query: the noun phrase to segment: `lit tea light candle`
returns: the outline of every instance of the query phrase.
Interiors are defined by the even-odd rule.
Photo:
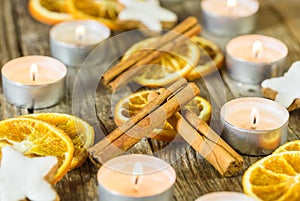
[[[288,49],[286,45],[282,42],[277,39],[268,36],[260,35],[243,35],[230,40],[226,47],[226,65],[229,75],[236,80],[244,83],[257,84],[268,78],[278,76],[282,74],[284,70],[284,62],[286,57],[288,53]]]
[[[50,48],[52,56],[58,59],[67,65],[73,67],[77,67],[82,64],[82,63],[91,51],[95,49],[103,40],[107,39],[110,35],[110,29],[104,25],[96,21],[92,20],[73,20],[60,23],[51,28],[50,33]]]
[[[8,102],[15,105],[19,107],[23,107],[33,109],[48,107],[53,105],[59,102],[64,95],[65,79],[67,71],[65,65],[57,60],[50,57],[44,56],[27,56],[14,59],[5,64],[2,68],[2,81],[3,91],[6,98]]]
[[[275,149],[286,141],[287,137],[287,130],[289,115],[288,111],[282,106],[274,101],[262,98],[239,98],[228,102],[221,107],[221,120],[224,125],[222,136],[232,147],[241,153],[253,155],[263,155],[271,153]]]
[[[158,158],[146,155],[136,154],[129,155],[125,155],[112,159],[104,164],[99,170],[97,176],[100,201],[121,201],[154,200],[167,201],[172,200],[173,194],[173,187],[176,177],[175,171],[170,165]]]
[[[202,0],[201,3],[204,27],[210,32],[214,33],[218,35],[235,35],[248,33],[255,29],[255,17],[257,12],[259,8],[259,4],[257,0]]]

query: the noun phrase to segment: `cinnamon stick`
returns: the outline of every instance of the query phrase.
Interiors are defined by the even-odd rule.
[[[197,19],[194,17],[187,17],[183,22],[179,24],[175,27],[169,32],[165,34],[161,37],[154,43],[149,45],[149,49],[156,49],[169,42],[173,40],[180,34],[185,32],[189,29],[197,24]],[[103,76],[103,84],[106,85],[117,76],[128,69],[131,66],[139,60],[143,58],[149,53],[141,51],[140,51],[136,53],[135,53],[130,56],[125,60],[120,61],[120,62],[106,72]]]
[[[178,92],[173,96],[169,96],[167,100],[164,104],[153,111],[145,117],[121,136],[107,146],[103,150],[91,149],[89,151],[94,159],[99,162],[104,162],[127,151],[130,148],[144,137],[149,134],[152,130],[161,126],[164,124],[165,120],[169,118],[182,107],[193,99],[196,95],[200,93],[200,91],[196,84],[190,83],[185,86]]]
[[[217,134],[203,121],[194,113],[188,110],[185,110],[183,116],[179,112],[175,113],[172,117],[168,119],[169,122],[185,140],[211,164],[220,174],[224,176],[229,177],[241,170],[244,162],[242,157],[237,153]]]
[[[147,49],[141,50],[138,52],[145,52],[146,56],[140,60],[136,59],[138,61],[137,62],[133,64],[130,68],[123,72],[113,80],[109,83],[107,85],[110,90],[113,91],[123,86],[130,81],[136,76],[143,72],[143,70],[147,68],[149,66],[145,65],[150,63],[154,60],[160,57],[167,52],[184,43],[187,39],[188,38],[198,34],[199,33],[201,29],[199,25],[193,27],[189,30],[178,37],[171,42],[167,43],[160,48],[156,49]]]
[[[114,130],[102,140],[100,141],[95,145],[89,149],[89,152],[92,153],[101,151],[107,146],[118,138],[124,133],[126,132],[146,116],[158,107],[172,94],[179,90],[184,86],[187,85],[187,81],[185,79],[181,78],[162,91],[161,92],[160,96],[157,95],[155,99],[153,99],[143,108],[140,111],[119,127]]]

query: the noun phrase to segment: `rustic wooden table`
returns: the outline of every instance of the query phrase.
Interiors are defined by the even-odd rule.
[[[182,143],[175,146],[168,146],[167,150],[159,152],[167,143],[144,139],[129,151],[135,153],[142,153],[153,154],[170,162],[175,169],[177,174],[174,196],[174,200],[191,201],[204,194],[216,191],[242,191],[241,180],[244,170],[260,158],[243,155],[245,163],[242,171],[234,177],[228,178],[222,177],[205,159],[186,144]],[[0,57],[1,65],[16,57],[27,55],[50,55],[49,44],[49,26],[37,22],[30,16],[27,10],[27,1],[19,0],[0,0]],[[265,34],[278,38],[287,44],[289,51],[286,64],[286,69],[295,61],[300,59],[300,5],[298,0],[273,0],[265,1],[261,0],[258,15],[257,27],[254,33]],[[115,126],[113,122],[110,105],[110,95],[102,90],[97,88],[96,93],[86,95],[78,94],[80,84],[74,87],[74,83],[81,83],[75,81],[78,70],[68,68],[67,89],[64,99],[57,105],[49,108],[33,111],[34,113],[49,112],[59,112],[77,115],[91,123],[95,128],[98,141],[101,137],[101,133],[110,132]],[[98,168],[88,160],[81,167],[71,171],[59,182],[54,186],[63,201],[70,200],[98,200],[96,175]],[[224,96],[214,100],[217,106],[222,105],[222,100],[227,101],[237,97],[252,96],[261,96],[259,86],[237,83],[228,77],[224,69],[220,73],[222,80],[221,86],[225,87]],[[191,14],[201,19],[200,1],[196,0],[179,1],[165,0],[162,4],[177,13],[180,21]],[[4,96],[0,93],[0,113],[1,119],[13,117],[18,115],[27,114],[32,111],[15,107],[7,103]],[[288,141],[300,139],[300,110],[290,113]],[[228,39],[215,37],[210,39],[214,39],[223,49]],[[209,99],[214,98],[205,88],[201,94]],[[121,42],[110,47],[117,51],[125,44]],[[214,108],[215,119],[218,118],[219,107]],[[212,76],[209,82],[213,84],[218,75]],[[124,91],[120,94],[116,94],[117,98],[124,95]],[[203,35],[209,37],[204,30]],[[120,33],[112,33],[116,35]]]

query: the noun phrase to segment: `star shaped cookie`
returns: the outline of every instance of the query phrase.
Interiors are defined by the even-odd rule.
[[[59,200],[57,193],[53,190],[52,186],[44,179],[50,176],[55,176],[52,172],[57,164],[57,158],[52,156],[42,157],[29,158],[24,155],[13,148],[9,146],[2,147],[2,156],[0,170],[0,201],[14,201],[23,200],[27,198],[31,200],[39,200],[48,201]]]
[[[161,31],[163,27],[163,23],[174,23],[178,20],[176,14],[171,11],[161,7],[158,0],[119,0],[120,3],[124,5],[125,8],[120,12],[118,16],[120,20],[129,21],[137,21],[141,22],[143,26],[156,32],[160,32]]]
[[[294,62],[287,72],[281,77],[277,77],[264,80],[261,85],[262,87],[262,92],[265,97],[270,98],[281,104],[286,107],[290,111],[300,108],[300,92],[299,88],[300,84],[300,61],[296,61],[298,62]]]

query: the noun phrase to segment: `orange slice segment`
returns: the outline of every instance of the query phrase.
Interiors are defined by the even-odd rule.
[[[205,38],[197,36],[195,36],[191,38],[191,42],[192,41],[200,47],[200,53],[200,58],[195,68],[194,68],[186,75],[185,76],[186,79],[191,81],[197,79],[197,78],[206,76],[212,73],[221,68],[224,64],[224,55],[219,47],[213,42]]]
[[[55,0],[57,1],[49,0],[30,0],[28,4],[28,8],[31,15],[37,20],[43,23],[51,25],[67,20],[73,19],[72,15],[68,14],[65,9],[66,4],[65,0]]]
[[[187,40],[184,45],[174,49],[174,50],[165,54],[148,65],[146,70],[140,75],[135,78],[136,82],[143,86],[155,87],[159,87],[164,86],[184,76],[190,72],[198,62],[200,56],[200,52],[198,46],[191,41]],[[152,43],[156,40],[155,36],[154,38],[149,38],[141,41],[135,44],[126,51],[124,55],[123,59],[125,59],[131,54],[140,50],[146,49],[148,45]]]
[[[116,105],[114,111],[114,117],[115,123],[119,126],[126,121],[132,116],[140,111],[148,102],[148,97],[152,90],[146,90],[144,91],[140,91],[129,95],[120,100]],[[210,120],[211,112],[211,104],[207,100],[200,96],[196,96],[191,102],[186,105],[186,107],[196,113],[200,118],[206,122]],[[169,123],[166,121],[162,128],[158,128],[153,130],[154,131],[147,136],[151,138],[164,141],[172,141],[177,133]]]
[[[276,149],[273,153],[275,154],[288,151],[300,151],[300,140],[296,140],[294,141],[288,142],[282,145]]]
[[[70,13],[79,19],[93,19],[98,21],[106,25],[110,28],[114,30],[118,30],[122,28],[118,21],[118,14],[121,9],[122,9],[122,5],[115,0],[103,0],[99,1],[89,0],[66,0],[66,7],[69,13]]]
[[[300,170],[299,166],[300,158],[300,151],[289,151],[291,152],[286,152],[275,154],[270,155],[258,161],[249,167],[246,171],[243,176],[243,188],[245,193],[253,197],[258,200],[271,201],[293,201],[300,200]]]
[[[71,139],[73,143],[74,147],[74,152],[72,161],[69,171],[83,164],[87,158],[88,154],[87,149],[94,145],[94,129],[85,121],[78,117],[66,114],[58,113],[40,113],[38,114],[34,114],[22,116],[28,118],[32,118],[44,121],[51,124],[64,131]]]
[[[73,157],[74,148],[71,140],[64,132],[49,124],[43,121],[27,118],[13,118],[1,121],[0,122],[0,146],[12,146],[21,152],[25,155],[30,157],[49,156],[53,156],[57,157],[58,161],[58,169],[51,183],[55,183],[61,179],[65,175],[69,168]]]

